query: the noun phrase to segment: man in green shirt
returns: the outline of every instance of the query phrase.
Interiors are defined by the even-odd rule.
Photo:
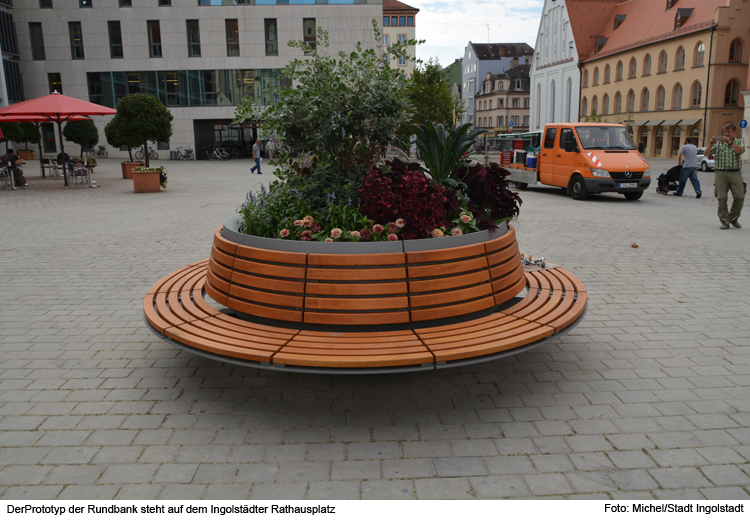
[[[734,123],[730,122],[723,126],[723,137],[711,139],[706,148],[715,158],[715,185],[718,202],[718,215],[721,222],[720,229],[729,229],[730,224],[736,228],[742,228],[738,221],[744,201],[745,194],[744,185],[741,169],[742,168],[741,157],[745,150],[742,139],[737,137],[737,128]],[[728,193],[731,189],[733,200],[731,211],[727,207]]]

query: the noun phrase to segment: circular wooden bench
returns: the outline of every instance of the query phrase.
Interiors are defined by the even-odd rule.
[[[561,268],[524,271],[512,228],[504,235],[489,242],[436,251],[377,255],[319,255],[304,253],[268,254],[270,250],[244,247],[226,239],[217,231],[211,258],[185,267],[171,273],[152,286],[144,298],[144,315],[150,330],[171,343],[198,355],[236,364],[289,371],[355,373],[431,370],[487,361],[515,354],[553,339],[572,329],[585,315],[587,300],[585,287],[575,276]],[[327,329],[318,322],[365,326],[344,331]],[[232,310],[217,311],[206,302],[205,294]],[[251,321],[235,316],[238,309],[249,316],[264,315],[263,321]],[[384,323],[403,323],[405,328],[382,330]],[[445,318],[463,316],[459,323]]]

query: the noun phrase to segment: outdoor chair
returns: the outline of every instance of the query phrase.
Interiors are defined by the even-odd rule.
[[[62,177],[59,167],[56,160],[48,158],[42,158],[41,162],[43,170],[48,170],[50,177]]]
[[[7,166],[2,166],[0,169],[0,180],[5,179],[5,190],[13,190],[14,188],[13,177],[12,173]]]
[[[89,171],[85,166],[76,164],[72,162],[68,163],[68,167],[69,175],[68,173],[69,183],[76,186],[80,183],[85,185],[89,187],[91,186],[90,179],[90,175]]]

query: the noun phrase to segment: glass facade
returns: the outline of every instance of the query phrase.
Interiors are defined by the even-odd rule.
[[[267,105],[279,102],[279,89],[290,84],[281,79],[279,69],[250,69],[246,70],[196,70],[87,73],[87,78],[90,102],[113,108],[121,98],[134,93],[143,93],[155,95],[167,106],[176,107],[221,106],[235,106],[240,104],[243,97],[248,97],[258,104]]]

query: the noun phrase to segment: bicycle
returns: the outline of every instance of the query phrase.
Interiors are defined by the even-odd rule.
[[[154,160],[158,159],[158,152],[151,147],[149,145],[149,154],[148,154],[150,159]],[[134,154],[136,159],[144,159],[144,150],[142,145],[138,150],[136,150]]]
[[[84,151],[84,157],[89,158],[96,158],[94,157],[107,158],[109,153],[106,151],[106,146],[100,145],[98,146],[98,150],[95,150],[95,147],[93,145],[88,148],[88,150]]]
[[[175,151],[178,160],[179,159],[194,160],[193,150],[191,149],[184,149],[183,148],[184,152],[181,152],[179,146]]]
[[[222,148],[214,146],[209,158],[212,161],[220,160],[225,161],[229,159],[230,155]]]

